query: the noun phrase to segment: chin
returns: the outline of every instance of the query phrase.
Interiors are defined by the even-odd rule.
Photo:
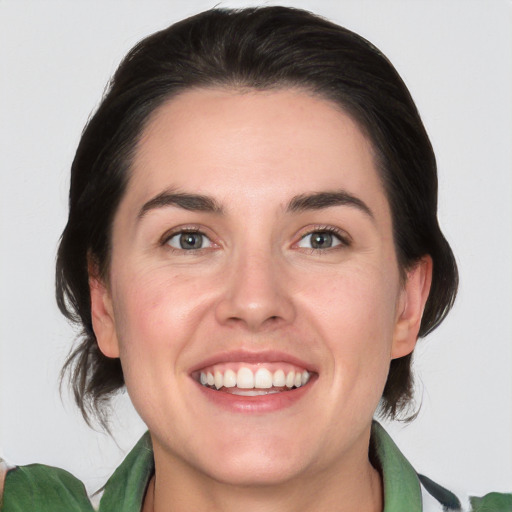
[[[202,452],[208,454],[208,458],[201,463],[204,472],[215,480],[226,484],[248,486],[263,486],[279,484],[292,479],[304,471],[307,464],[305,460],[306,454],[299,441],[292,434],[285,439],[281,436],[275,436],[273,440],[267,435],[264,440],[257,436],[250,439],[236,439],[230,438],[220,445],[213,447],[208,451]]]
[[[269,486],[282,484],[295,478],[301,473],[302,468],[292,461],[288,460],[278,460],[274,457],[269,458],[261,456],[244,454],[243,456],[229,460],[223,459],[222,464],[218,464],[212,467],[208,473],[213,480],[226,484],[237,486]]]

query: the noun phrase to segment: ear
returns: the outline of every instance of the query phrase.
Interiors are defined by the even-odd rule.
[[[394,333],[391,357],[393,359],[399,358],[411,353],[415,347],[424,309],[429,293],[431,285],[433,264],[431,256],[427,255],[419,260],[411,270],[407,271],[406,281],[401,292],[401,296],[398,304],[397,317]]]
[[[115,325],[115,320],[113,311],[111,295],[108,287],[100,277],[93,265],[89,264],[89,285],[91,301],[91,315],[93,328],[99,348],[104,355],[111,358],[115,358],[119,357],[119,347]]]

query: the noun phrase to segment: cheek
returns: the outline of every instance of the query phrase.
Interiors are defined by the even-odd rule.
[[[146,270],[141,272],[132,272],[128,275],[117,274],[113,280],[113,294],[115,322],[120,351],[120,357],[127,390],[134,405],[145,422],[165,422],[164,411],[161,405],[162,399],[171,406],[175,401],[179,402],[179,395],[168,391],[175,388],[176,378],[180,371],[179,363],[180,355],[193,333],[198,322],[198,305],[194,298],[199,296],[198,287],[174,275],[163,276],[162,272]]]
[[[119,319],[119,332],[123,333],[123,338],[130,337],[136,332],[146,332],[172,329],[172,325],[176,325],[175,332],[179,333],[183,323],[191,321],[190,317],[200,303],[205,299],[204,288],[199,280],[191,276],[173,272],[166,268],[155,268],[137,272],[132,271],[120,275],[115,281],[120,284],[114,291],[115,320]]]
[[[185,342],[192,334],[197,325],[201,310],[200,304],[203,299],[198,283],[178,275],[153,271],[146,271],[139,273],[132,273],[128,276],[121,276],[115,281],[120,284],[113,290],[115,321],[122,363],[126,378],[132,373],[139,375],[143,372],[151,374],[160,366],[165,365],[168,372],[169,365],[173,366],[177,355]]]
[[[328,339],[337,338],[343,339],[345,334],[360,332],[361,336],[357,345],[388,337],[393,330],[396,318],[396,304],[398,296],[398,280],[393,278],[393,269],[390,270],[391,276],[379,268],[366,268],[350,269],[343,272],[312,276],[301,288],[299,292],[295,294],[305,310],[309,309],[319,325],[326,334]]]
[[[332,369],[333,389],[359,389],[362,394],[375,389],[375,401],[380,398],[379,389],[384,386],[388,371],[396,316],[396,303],[398,295],[398,274],[392,267],[383,272],[382,268],[365,266],[358,268],[354,268],[349,272],[328,276],[318,276],[305,286],[297,296],[307,316],[306,321],[315,326],[320,337],[328,346],[332,361]]]

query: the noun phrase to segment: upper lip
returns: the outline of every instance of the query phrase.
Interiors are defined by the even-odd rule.
[[[243,362],[251,364],[270,362],[285,362],[305,369],[311,372],[317,372],[315,365],[300,358],[285,352],[270,350],[259,351],[233,350],[218,353],[207,358],[195,365],[190,369],[190,373],[198,371],[206,367],[228,362]]]

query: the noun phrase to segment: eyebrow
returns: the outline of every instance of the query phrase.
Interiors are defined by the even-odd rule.
[[[356,208],[367,215],[373,220],[375,219],[373,212],[364,201],[353,195],[343,190],[338,191],[316,192],[317,193],[297,195],[288,203],[287,211],[292,212],[300,212],[310,210],[318,210],[336,206],[350,206]]]
[[[223,214],[223,209],[213,198],[204,195],[169,191],[164,191],[148,201],[143,205],[138,214],[138,218],[140,219],[146,215],[150,210],[171,206],[179,207],[186,210],[208,212],[219,214]]]
[[[373,213],[366,203],[357,197],[343,190],[331,191],[317,192],[309,194],[303,194],[293,197],[287,205],[286,210],[291,213],[300,212],[311,210],[319,210],[335,206],[350,206],[358,209],[374,220]],[[203,195],[181,192],[164,191],[151,199],[143,205],[138,214],[139,219],[145,216],[147,212],[156,209],[171,206],[178,207],[190,211],[195,211],[208,212],[222,215],[224,211],[221,205],[212,197]]]

